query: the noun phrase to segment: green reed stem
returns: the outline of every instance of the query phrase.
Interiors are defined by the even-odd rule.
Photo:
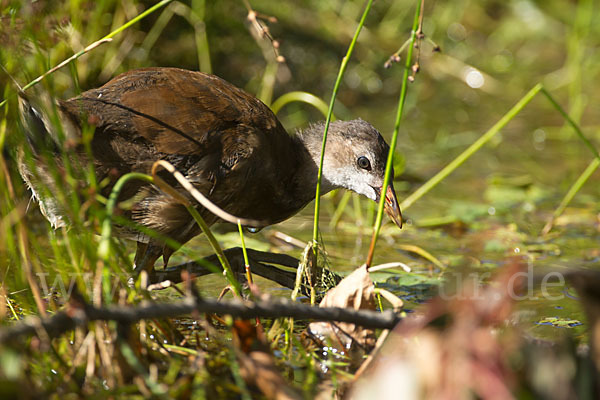
[[[543,229],[541,234],[547,234],[552,227],[554,219],[561,215],[567,206],[591,175],[600,165],[600,154],[591,142],[587,139],[578,125],[543,86],[539,82],[493,126],[476,141],[433,177],[409,196],[401,203],[400,207],[404,210],[408,208],[415,202],[432,189],[462,164],[490,140],[514,118],[537,94],[541,92],[574,130],[579,137],[592,153],[596,157],[588,166],[571,187],[553,214],[551,218]]]
[[[110,253],[110,248],[112,233],[112,221],[119,195],[125,184],[131,180],[137,179],[152,183],[153,183],[152,177],[142,173],[132,172],[124,175],[119,178],[113,188],[109,196],[106,207],[107,214],[102,223],[101,236],[100,243],[98,249],[98,257],[103,260],[107,260]]]
[[[416,41],[422,2],[417,0],[417,6],[415,12],[412,29],[405,65],[400,96],[397,110],[396,119],[385,170],[384,182],[381,190],[381,194],[371,242],[370,249],[366,262],[367,266],[371,266],[375,245],[377,241],[381,226],[386,198],[386,192],[391,180],[391,173],[393,165],[393,156],[395,148],[406,97],[409,76],[412,64],[412,56]]]
[[[224,274],[233,292],[236,296],[240,296],[242,292],[240,284],[233,273],[232,269],[221,247],[208,226],[194,206],[185,206],[209,241],[210,244],[222,265]]]
[[[578,125],[558,103],[545,88],[541,87],[541,91],[555,108],[575,131],[580,138],[589,149],[593,153],[596,158],[600,159],[600,155],[596,149],[593,145],[585,136],[581,130]]]
[[[98,248],[98,255],[100,259],[107,260],[110,253],[110,248],[112,232],[112,221],[119,195],[125,184],[129,181],[135,179],[139,179],[150,183],[154,183],[154,179],[150,176],[142,173],[133,172],[121,176],[111,191],[106,207],[107,213],[102,225],[100,244]],[[230,265],[222,249],[206,223],[197,210],[191,206],[185,206],[207,238],[210,244],[222,265],[226,277],[233,291],[236,295],[241,295],[241,287],[234,275]]]
[[[205,0],[192,0],[191,7],[181,2],[174,2],[167,7],[156,20],[150,30],[145,37],[140,47],[147,52],[149,52],[161,35],[165,28],[175,15],[181,16],[193,27],[198,61],[199,70],[206,73],[212,73],[211,61],[210,58],[209,47],[204,19],[205,15]]]
[[[322,99],[315,95],[307,92],[301,91],[292,91],[284,94],[278,98],[272,103],[270,107],[275,115],[286,105],[293,102],[303,102],[309,104],[313,106],[317,109],[326,117],[328,113],[328,106]],[[333,114],[331,119],[335,120],[335,116]]]
[[[352,197],[352,192],[346,191],[343,195],[331,218],[330,225],[331,228],[335,228],[339,222],[349,202]],[[357,217],[357,221],[361,221],[358,219]]]
[[[404,210],[408,208],[437,185],[451,173],[460,166],[470,157],[488,142],[516,116],[543,88],[541,83],[538,83],[494,125],[476,141],[439,172],[418,189],[405,199],[401,204],[401,209]]]
[[[100,261],[99,267],[102,275],[101,285],[105,300],[110,303],[111,294],[110,279],[111,277],[110,272],[105,266],[111,253],[112,223],[119,195],[126,183],[131,180],[137,179],[152,183],[154,179],[150,176],[142,173],[131,172],[122,176],[118,179],[109,196],[106,207],[107,214],[102,222],[101,237],[97,252],[98,257]],[[100,304],[100,297],[95,298],[95,303]]]
[[[266,58],[267,63],[264,71],[259,91],[257,96],[261,101],[267,105],[271,104],[276,78],[277,72],[279,68],[279,64],[276,60],[272,59]]]
[[[0,152],[4,151],[3,150],[7,135],[7,124],[8,120],[7,115],[7,111],[9,110],[5,109],[5,112],[0,121]]]
[[[579,137],[590,150],[595,157],[586,168],[569,189],[553,213],[551,217],[542,230],[542,235],[546,234],[552,229],[555,219],[561,215],[569,204],[593,173],[600,165],[600,154],[590,141],[587,139],[578,125],[545,88],[542,88],[541,91],[554,107],[574,130]]]
[[[165,168],[179,183],[187,191],[198,201],[201,202],[197,196],[204,196],[200,193],[194,193],[198,191],[180,172],[176,170],[174,166],[165,160],[157,160],[152,167],[152,172],[155,183],[159,188],[173,197],[185,206],[205,235],[221,263],[226,277],[234,294],[238,296],[241,294],[241,287],[233,273],[230,265],[221,247],[208,226],[196,208],[191,205],[187,198],[183,197],[178,191],[166,182],[156,175],[158,167]]]
[[[313,251],[316,257],[317,252],[318,234],[318,226],[320,207],[321,181],[322,181],[323,165],[326,143],[327,135],[333,112],[336,97],[344,74],[358,38],[374,0],[368,0],[360,21],[345,56],[342,61],[334,87],[326,118],[321,151],[317,182],[315,204],[315,210],[313,232]]]
[[[590,177],[596,170],[600,165],[600,158],[594,158],[586,168],[569,189],[557,208],[555,210],[549,220],[544,227],[541,234],[546,235],[552,228],[554,224],[555,219],[559,217],[564,211],[568,205]]]
[[[208,38],[206,30],[205,15],[206,17],[206,0],[192,0],[192,18],[195,34],[196,47],[200,71],[207,73],[212,73],[212,69],[209,46]]]
[[[253,281],[248,258],[243,231],[243,229],[240,221],[238,221],[238,228],[240,236],[243,254],[245,266],[246,276],[248,283],[253,283]]]

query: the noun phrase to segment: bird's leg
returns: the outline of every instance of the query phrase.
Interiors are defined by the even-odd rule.
[[[134,261],[134,275],[137,276],[143,271],[151,272],[154,270],[154,266],[157,260],[162,254],[163,249],[162,246],[157,246],[149,243],[137,242],[137,247],[135,256]]]
[[[168,262],[171,256],[175,251],[175,249],[173,249],[170,247],[165,245],[162,249],[163,263],[163,269],[166,269],[168,266]]]

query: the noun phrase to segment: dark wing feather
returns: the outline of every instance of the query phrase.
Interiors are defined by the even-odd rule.
[[[253,96],[215,76],[173,68],[148,68],[128,72],[118,76],[102,87],[88,91],[78,97],[62,103],[62,109],[74,119],[78,119],[82,111],[87,115],[89,121],[103,135],[117,134],[130,142],[144,137],[160,153],[198,156],[214,150],[214,146],[220,146],[223,135],[234,130],[236,134],[279,136],[285,131],[269,108]],[[238,130],[238,125],[243,125],[253,128]],[[275,136],[268,140],[278,140]],[[113,140],[109,136],[104,140]]]

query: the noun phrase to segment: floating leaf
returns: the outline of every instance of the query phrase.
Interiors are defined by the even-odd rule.
[[[552,317],[546,317],[536,323],[536,324],[541,325],[547,325],[552,326],[558,328],[573,328],[582,324],[579,320],[566,318]]]

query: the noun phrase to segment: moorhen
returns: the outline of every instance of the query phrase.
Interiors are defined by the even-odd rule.
[[[95,126],[91,147],[97,182],[110,181],[101,192],[107,197],[119,176],[134,171],[148,173],[155,160],[166,160],[175,166],[200,191],[219,207],[236,216],[273,224],[289,218],[314,199],[324,123],[314,124],[294,135],[289,135],[271,110],[257,98],[213,75],[174,68],[145,68],[121,74],[101,87],[87,91],[72,99],[58,102],[57,107],[70,150],[78,162],[89,163],[80,138],[84,125]],[[377,201],[385,191],[387,215],[401,228],[402,219],[393,186],[383,190],[384,171],[389,147],[376,129],[364,120],[336,121],[330,124],[325,155],[321,194],[337,188],[346,188]],[[53,179],[44,165],[42,147],[59,155],[65,146],[58,142],[56,134],[44,116],[23,97],[20,103],[26,134],[35,162],[27,163],[20,157],[20,173],[40,203],[41,211],[55,228],[67,224],[67,214],[57,200],[42,193],[53,193]],[[133,207],[122,212],[131,220],[183,244],[201,232],[183,205],[150,183],[131,180],[121,193],[119,200],[133,199]],[[173,249],[131,227],[118,226],[117,235],[137,241],[138,246],[135,258],[135,270],[152,270],[157,259],[162,255],[166,266]],[[217,217],[198,204],[198,210],[209,225],[219,221]],[[163,179],[180,188],[170,175],[162,175]],[[50,190],[41,190],[40,185],[47,185]],[[55,157],[60,169],[60,157]]]

